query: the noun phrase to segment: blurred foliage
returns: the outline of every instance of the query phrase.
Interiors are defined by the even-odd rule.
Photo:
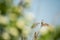
[[[60,40],[60,25],[59,25],[55,27],[55,33],[54,40]]]
[[[27,24],[28,24],[27,20],[28,18],[25,19],[24,15],[23,12],[24,14],[24,9],[28,7],[26,6],[30,4],[29,2],[26,2],[26,0],[23,1],[25,1],[24,4],[22,0],[18,5],[19,6],[15,6],[13,3],[14,0],[0,0],[0,20],[1,18],[0,23],[0,40],[18,40],[20,36],[21,37],[27,37],[29,33],[31,28],[26,25]],[[26,3],[27,3],[27,4],[26,5]],[[32,21],[32,20],[31,19],[31,21]]]
[[[5,15],[7,11],[8,8],[10,8],[13,0],[0,0],[0,10],[2,15]]]
[[[54,27],[54,31],[53,32],[49,32],[45,35],[40,35],[38,39],[39,40],[60,40],[60,25]]]

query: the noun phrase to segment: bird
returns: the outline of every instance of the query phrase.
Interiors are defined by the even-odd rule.
[[[32,27],[30,28],[34,28],[39,24],[41,23],[39,23],[33,23]]]
[[[48,28],[51,32],[55,29],[53,28],[54,26],[53,25],[46,23],[42,20],[41,23],[41,27],[48,27]]]
[[[41,27],[45,26],[49,26],[49,24],[44,22],[44,20],[42,20],[41,23]]]

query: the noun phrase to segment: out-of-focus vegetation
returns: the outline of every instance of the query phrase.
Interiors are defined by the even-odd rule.
[[[52,32],[51,31],[48,31],[48,32],[47,31],[44,31],[45,33],[42,33],[42,34],[44,34],[44,35],[41,35],[39,36],[38,40],[60,40],[60,25],[59,26],[54,26],[54,31]],[[46,29],[44,28],[44,29]],[[43,30],[42,30],[43,31]],[[40,32],[41,33],[41,32]],[[47,32],[47,33],[46,32]],[[46,34],[45,34],[46,33]]]
[[[17,6],[13,4],[14,0],[0,0],[0,40],[19,40],[20,37],[21,39],[22,40],[27,40],[27,38],[31,30],[31,28],[29,24],[32,23],[30,22],[34,20],[34,16],[33,13],[29,13],[26,15],[24,15],[24,9],[28,9],[30,6],[30,1],[32,0],[20,0],[20,3],[17,5],[19,6]]]

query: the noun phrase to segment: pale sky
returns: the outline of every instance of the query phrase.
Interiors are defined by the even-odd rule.
[[[56,14],[58,15],[59,13],[60,15],[59,11],[60,13],[60,0],[32,0],[31,4],[32,4],[30,11],[34,12],[36,16],[36,21],[41,22],[42,19],[44,19],[44,21],[48,23],[52,23]],[[18,5],[16,4],[20,1],[19,0],[15,0],[15,5]],[[59,17],[58,19],[60,19]],[[58,22],[59,22],[59,21],[58,20]]]
[[[34,10],[37,15],[36,20],[40,22],[40,20],[44,19],[47,23],[53,23],[51,22],[55,19],[53,18],[58,15],[59,13],[60,15],[59,11],[60,13],[60,0],[34,0],[34,5],[36,5],[32,7],[34,7]],[[59,17],[58,19],[60,19]],[[38,9],[37,10],[37,8],[38,8]],[[57,15],[56,16],[56,14],[57,14]],[[59,22],[59,21],[58,20],[58,22]]]

